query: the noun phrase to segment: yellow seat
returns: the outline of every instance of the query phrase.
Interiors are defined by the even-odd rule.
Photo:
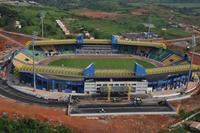
[[[41,46],[41,48],[45,53],[46,51],[46,53],[50,51],[55,52],[57,52],[56,48],[53,46]]]
[[[183,59],[181,57],[175,54],[174,54],[170,56],[164,60],[162,62],[167,65],[171,65],[176,62],[180,61]]]
[[[20,53],[16,55],[15,58],[15,59],[19,60],[28,64],[33,64],[33,60],[24,54],[22,53]],[[36,64],[38,63],[36,62],[35,62]]]

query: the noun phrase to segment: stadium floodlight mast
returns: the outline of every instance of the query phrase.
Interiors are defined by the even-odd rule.
[[[45,12],[41,12],[40,15],[41,22],[42,28],[41,26],[42,34],[41,32],[42,36],[42,40],[44,37],[44,24]]]
[[[149,15],[148,20],[148,34],[147,32],[148,35],[147,36],[149,40],[151,29],[152,23],[152,19],[151,15]]]
[[[35,66],[35,40],[37,40],[37,37],[38,33],[37,32],[33,32],[32,41],[32,46],[33,60],[33,86],[35,90],[36,88],[36,79]]]
[[[192,53],[191,58],[188,74],[188,77],[185,89],[184,93],[187,89],[190,81],[190,78],[192,75],[191,76],[192,72],[192,64],[195,50],[196,44],[196,40],[195,33],[192,37],[192,44],[191,49],[192,47],[192,51],[191,55]]]

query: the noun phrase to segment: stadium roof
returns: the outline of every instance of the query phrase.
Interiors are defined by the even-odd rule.
[[[79,77],[83,77],[83,71],[82,69],[74,68],[62,67],[46,66],[36,65],[35,68],[37,73],[43,74],[66,75]],[[152,68],[146,69],[146,71],[147,75],[151,75],[166,74],[177,72],[182,72],[189,71],[190,69],[190,65],[179,65],[175,66],[171,66],[156,68]],[[131,70],[115,69],[108,70],[104,69],[97,69],[95,73],[95,77],[134,77],[134,74]],[[31,69],[33,69],[32,65],[29,65],[17,60],[13,60],[15,61],[13,62],[18,71],[23,72],[30,72],[34,71]],[[200,66],[196,65],[192,65],[192,70],[195,71],[200,71]]]
[[[129,41],[123,40],[119,40],[118,39],[117,44],[121,45],[125,45],[140,46],[155,47],[160,48],[164,48],[165,50],[166,46],[164,43],[155,42],[139,41]],[[77,44],[77,40],[75,39],[68,39],[64,40],[47,40],[35,41],[35,46],[39,46],[56,45],[62,45],[60,44],[69,45],[67,44],[73,45]],[[107,39],[84,39],[84,44],[96,44],[111,45],[111,40]],[[32,45],[32,41],[30,41],[26,43],[27,46]]]

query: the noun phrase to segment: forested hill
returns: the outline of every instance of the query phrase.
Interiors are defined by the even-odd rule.
[[[118,2],[119,4],[123,2],[126,3],[124,2],[128,3],[132,3],[137,2],[135,3],[142,2],[148,3],[151,2],[166,3],[200,3],[200,0],[32,0],[34,1],[42,4],[57,5],[61,5],[59,6],[63,5],[63,6],[67,4],[74,6],[76,5],[80,5],[87,4],[85,5],[92,3],[96,3],[94,2],[98,3],[102,1],[103,2],[110,3],[114,2],[112,3]]]
[[[142,2],[152,2],[165,3],[200,3],[200,0],[131,0],[129,1]]]
[[[120,7],[127,7],[131,2],[131,4],[138,3],[173,3],[200,3],[200,0],[34,0],[34,1],[44,5],[55,6],[62,9],[69,10],[71,9],[86,8],[100,10],[111,11],[115,10]]]

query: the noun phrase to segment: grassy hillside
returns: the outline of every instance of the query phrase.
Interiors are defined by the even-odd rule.
[[[46,37],[53,38],[65,38],[64,34],[62,32],[58,27],[55,20],[58,19],[65,18],[63,17],[68,17],[68,15],[70,15],[65,12],[52,7],[40,7],[28,6],[30,7],[22,6],[19,7],[17,6],[0,5],[0,12],[2,16],[0,24],[0,27],[2,27],[6,30],[19,32],[24,33],[31,34],[34,32],[32,31],[37,31],[40,36],[41,34],[41,22],[40,15],[41,17],[41,12],[43,12],[47,15],[45,15],[44,24],[44,30],[45,30],[44,34]],[[22,26],[22,28],[20,29],[16,29],[14,26],[14,24],[16,20],[20,21]]]
[[[197,20],[199,20],[200,18],[199,16],[191,15],[186,15],[179,10],[183,9],[154,5],[148,5],[144,3],[131,3],[131,1],[127,4],[117,0],[112,0],[108,2],[104,2],[107,0],[99,1],[98,9],[96,6],[89,7],[93,4],[97,4],[88,0],[91,3],[86,3],[86,0],[80,2],[87,4],[84,9],[82,8],[78,10],[76,7],[72,9],[64,10],[53,7],[42,6],[38,7],[32,6],[20,6],[0,5],[0,10],[1,16],[0,27],[10,31],[15,31],[23,33],[32,34],[33,31],[37,31],[41,36],[41,23],[40,16],[41,12],[45,12],[44,25],[44,31],[45,37],[52,38],[62,39],[66,38],[66,37],[57,25],[55,19],[61,19],[65,23],[72,33],[80,33],[80,29],[84,29],[89,31],[95,38],[109,38],[113,34],[119,34],[123,32],[143,32],[149,30],[142,24],[148,22],[149,15],[151,15],[152,23],[156,26],[151,30],[166,38],[177,38],[181,37],[190,36],[191,34],[187,32],[180,28],[171,27],[168,23],[171,16],[174,15],[174,21],[178,22],[182,22],[186,21],[189,23],[193,23],[199,25]],[[119,15],[117,17],[105,18],[93,18],[79,15],[79,13],[88,12],[97,12],[106,11],[110,13],[115,13]],[[99,8],[101,4],[112,5],[116,5],[118,8],[109,10]],[[16,20],[20,21],[22,25],[22,29],[17,29],[14,27],[14,23]],[[200,8],[195,8],[194,12],[200,11]],[[167,28],[167,31],[162,31],[161,28]],[[82,5],[72,4],[75,6],[81,6]],[[173,8],[174,12],[170,12]],[[105,6],[106,8],[109,6]]]
[[[156,27],[151,30],[166,38],[177,38],[189,36],[192,35],[188,32],[186,32],[183,30],[184,29],[171,27],[168,23],[169,19],[172,15],[171,11],[170,13],[170,8],[155,6],[145,6],[141,8],[132,8],[134,9],[127,11],[129,12],[114,12],[119,14],[119,16],[112,18],[99,18],[83,17],[77,16],[77,9],[74,13],[72,9],[71,13],[76,15],[76,19],[71,25],[72,28],[75,29],[78,27],[83,27],[91,32],[95,37],[96,38],[109,38],[111,34],[119,34],[123,32],[143,32],[148,31],[148,28],[143,25],[143,24],[148,22],[149,15],[151,16],[152,22],[154,25]],[[174,12],[174,20],[178,22],[184,21],[189,19],[189,17],[185,15],[178,12]],[[79,13],[86,12],[95,12],[91,10],[86,11],[84,10],[79,10]],[[162,31],[162,28],[166,28],[169,30],[165,31]],[[141,12],[144,14],[140,15],[140,13]]]

